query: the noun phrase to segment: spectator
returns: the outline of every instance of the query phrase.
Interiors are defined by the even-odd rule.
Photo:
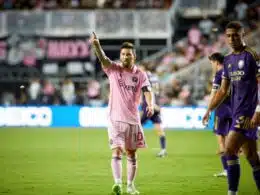
[[[39,98],[41,90],[40,80],[37,78],[33,78],[35,79],[32,79],[30,84],[28,90],[29,99],[28,104],[39,104],[40,102],[39,103]]]
[[[188,40],[189,44],[195,47],[197,47],[199,44],[201,40],[201,32],[199,28],[195,25],[192,25],[192,26],[188,32]]]
[[[56,0],[45,0],[44,3],[44,9],[48,9],[46,10],[50,9],[54,9],[57,8],[57,4]]]
[[[0,105],[8,106],[15,105],[16,103],[14,94],[10,92],[4,92],[2,95]]]
[[[235,9],[236,18],[241,21],[244,21],[246,19],[246,15],[248,6],[244,1],[245,0],[239,0],[237,4],[235,6],[234,11]]]
[[[211,36],[212,29],[214,25],[213,21],[211,19],[210,20],[206,14],[202,17],[204,18],[199,22],[199,28],[202,33],[202,34],[208,41],[210,38],[210,34]]]
[[[92,106],[99,106],[103,104],[103,101],[101,99],[101,87],[98,81],[94,80],[90,80],[87,85],[87,95],[89,103]]]
[[[69,105],[73,104],[73,103],[75,96],[75,88],[74,84],[70,78],[66,77],[63,82],[61,88],[61,96],[65,103],[65,104]]]

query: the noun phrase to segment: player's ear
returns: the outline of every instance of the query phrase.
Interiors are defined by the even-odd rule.
[[[133,49],[134,60],[136,60],[137,56],[136,55],[136,51],[137,50]]]
[[[242,37],[244,38],[246,33],[245,32],[244,28],[243,28],[240,30],[241,36]]]

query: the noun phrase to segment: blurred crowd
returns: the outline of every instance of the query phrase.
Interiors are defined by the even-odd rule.
[[[226,47],[224,29],[228,21],[235,20],[239,20],[245,27],[246,34],[249,34],[260,26],[260,7],[251,7],[244,1],[240,0],[235,6],[234,11],[227,15],[223,15],[213,21],[206,15],[196,24],[192,25],[188,31],[186,37],[176,43],[173,50],[157,60],[142,64],[147,67],[150,71],[159,76],[161,83],[161,100],[160,98],[161,105],[177,105],[181,106],[188,105],[206,105],[211,91],[212,79],[212,75],[198,75],[198,79],[202,83],[196,83],[197,86],[194,85],[195,81],[189,82],[186,80],[175,78],[173,73],[176,73],[182,69],[187,67],[191,64],[209,55],[214,52],[223,52]],[[194,93],[194,88],[199,87],[198,93]]]
[[[142,64],[147,69],[158,76],[161,83],[160,96],[160,105],[178,105],[183,106],[188,105],[205,104],[211,90],[211,85],[212,79],[211,75],[202,75],[199,93],[194,94],[194,84],[184,80],[180,80],[174,77],[174,74],[182,69],[214,52],[222,52],[226,47],[224,33],[224,28],[228,21],[233,20],[238,20],[242,22],[246,28],[247,35],[259,27],[260,10],[260,6],[251,6],[241,0],[234,6],[234,11],[223,15],[214,20],[205,14],[198,23],[191,26],[185,38],[180,40],[174,45],[173,50],[156,60]],[[0,104],[9,105],[17,104],[22,105],[77,105],[100,106],[106,105],[108,101],[109,87],[108,80],[94,78],[82,83],[73,82],[68,76],[62,81],[59,84],[48,79],[31,78],[31,82],[21,88],[18,93],[6,92],[2,93]],[[168,7],[172,1],[154,0],[72,0],[68,1],[64,0],[26,0],[22,1],[14,0],[5,0],[0,3],[2,9],[39,9],[76,8],[111,8],[116,7],[121,8],[128,7],[133,8],[137,7],[141,8],[143,6],[156,8],[157,6],[164,7],[166,1]]]
[[[140,8],[138,9],[147,8],[168,8],[171,6],[172,0],[0,0],[0,8],[3,10],[15,9],[22,10],[41,10],[64,9],[96,9],[94,8],[101,9],[107,9],[116,8],[125,9],[123,8],[131,9]]]
[[[105,89],[109,86],[104,86],[95,79],[91,79],[85,83],[76,83],[72,81],[69,77],[65,77],[61,83],[55,83],[48,79],[42,80],[38,78],[32,78],[29,84],[20,86],[20,90],[15,94],[9,91],[2,93],[2,97],[1,101],[3,105],[79,105],[98,106],[102,106],[108,104],[108,94],[103,93],[102,89]]]

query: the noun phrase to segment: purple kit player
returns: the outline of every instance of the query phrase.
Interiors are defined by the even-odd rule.
[[[226,177],[227,175],[227,163],[225,155],[224,156],[225,140],[232,122],[231,106],[230,97],[228,96],[218,107],[215,111],[214,133],[216,134],[219,147],[219,153],[221,157],[221,161],[223,166],[223,171],[219,173],[214,175],[214,176],[219,177]],[[210,105],[221,85],[222,76],[223,72],[223,66],[224,56],[220,53],[216,52],[209,56],[209,59],[212,66],[213,72],[215,75],[213,80],[212,91],[211,90],[209,105]],[[203,121],[204,125],[205,124],[209,121]]]
[[[209,113],[219,105],[225,98],[228,93],[230,86],[231,92],[232,124],[226,140],[225,151],[225,155],[227,159],[228,169],[227,168],[228,176],[228,195],[237,195],[240,176],[240,168],[238,154],[240,148],[241,148],[253,170],[253,175],[259,192],[260,190],[260,161],[257,152],[257,125],[259,125],[260,117],[260,102],[258,97],[260,86],[260,68],[259,59],[256,53],[251,49],[245,45],[243,40],[244,32],[242,25],[238,22],[233,21],[227,24],[225,32],[228,45],[232,48],[232,53],[228,55],[224,58],[224,71],[220,89],[211,103],[204,117],[204,121],[209,117]]]
[[[167,155],[166,148],[166,139],[165,132],[162,126],[162,122],[160,114],[159,97],[159,86],[160,88],[159,80],[158,76],[147,69],[146,66],[142,66],[143,70],[147,73],[148,77],[149,80],[152,87],[152,89],[154,96],[154,104],[155,102],[154,109],[154,114],[150,117],[147,116],[147,114],[146,110],[148,105],[147,104],[145,100],[145,97],[143,96],[141,107],[142,107],[142,111],[141,124],[143,125],[147,120],[151,120],[154,125],[156,131],[158,136],[159,136],[161,151],[156,155],[159,157],[164,157]]]
[[[153,95],[151,91],[151,87],[147,75],[134,64],[136,57],[135,50],[133,44],[127,42],[122,44],[120,51],[120,59],[121,63],[112,62],[105,54],[94,32],[91,41],[94,47],[95,52],[101,63],[104,71],[108,77],[110,85],[109,110],[109,120],[110,124],[108,128],[108,132],[112,154],[111,166],[115,183],[112,189],[113,193],[118,195],[122,194],[122,155],[124,151],[126,151],[127,159],[127,193],[132,194],[139,194],[134,185],[134,180],[137,168],[136,151],[139,148],[143,148],[146,146],[142,127],[140,121],[140,116],[138,111],[138,107],[140,103],[141,93],[143,91],[145,97],[148,105],[146,109],[148,116],[152,116],[154,112],[153,101]]]

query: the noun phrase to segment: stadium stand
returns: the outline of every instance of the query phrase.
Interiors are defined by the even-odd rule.
[[[162,83],[161,94],[161,105],[189,105],[204,104],[209,92],[210,80],[210,67],[207,61],[207,56],[214,51],[228,52],[224,40],[223,29],[228,20],[239,19],[246,27],[247,36],[259,37],[259,4],[250,4],[254,1],[248,1],[244,3],[240,1],[235,2],[233,6],[226,5],[221,1],[193,1],[191,6],[190,1],[152,0],[127,1],[121,0],[103,0],[93,1],[75,0],[67,1],[57,0],[13,1],[1,1],[0,8],[4,11],[0,13],[1,22],[0,55],[0,61],[1,103],[5,105],[41,104],[52,104],[59,105],[67,104],[102,105],[107,103],[108,83],[97,62],[91,50],[88,40],[90,34],[94,29],[99,36],[109,57],[116,60],[119,46],[124,40],[129,40],[135,43],[140,64],[147,66],[150,70],[158,74]]]

